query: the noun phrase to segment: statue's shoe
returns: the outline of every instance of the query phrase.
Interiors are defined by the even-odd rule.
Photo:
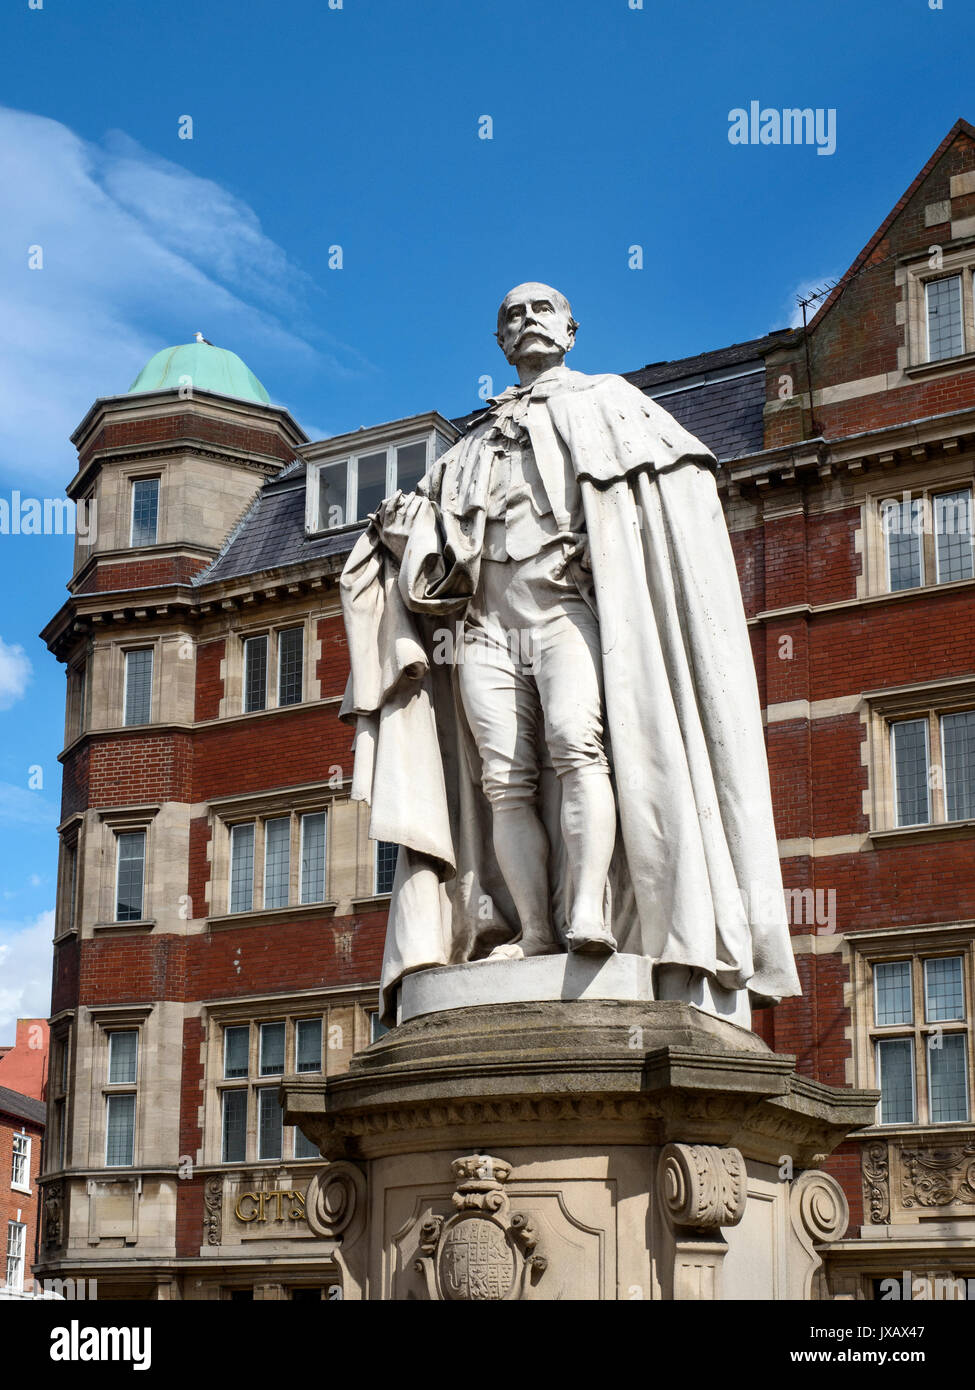
[[[568,949],[578,954],[597,955],[613,954],[618,948],[615,939],[609,931],[602,927],[587,928],[579,927],[568,930],[565,938]]]
[[[561,949],[558,943],[525,941],[521,940],[513,942],[505,943],[492,949],[486,959],[524,959],[529,957],[559,953]]]

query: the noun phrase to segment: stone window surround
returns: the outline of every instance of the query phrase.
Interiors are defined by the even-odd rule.
[[[283,1077],[259,1076],[259,1024],[269,1022],[286,1022],[285,1067],[292,1066],[295,1053],[295,1024],[301,1019],[322,1018],[323,1069],[327,1071],[325,1057],[334,1040],[329,1019],[329,1006],[354,1008],[350,1053],[370,1044],[369,1010],[376,1007],[375,990],[365,991],[358,985],[288,995],[283,1001],[280,995],[257,996],[205,1006],[203,1016],[205,1039],[202,1047],[205,1075],[202,1124],[203,1140],[200,1163],[222,1170],[278,1167],[295,1163],[305,1164],[322,1163],[320,1158],[295,1159],[293,1139],[286,1134],[282,1159],[257,1159],[257,1100],[248,1099],[247,1142],[244,1162],[224,1162],[222,1158],[222,1095],[225,1090],[246,1088],[249,1094],[263,1088],[278,1086]],[[248,1077],[224,1079],[224,1031],[226,1027],[250,1025]],[[325,1074],[307,1072],[308,1076]]]
[[[318,662],[317,623],[322,614],[306,612],[270,621],[267,617],[249,622],[237,623],[227,635],[224,660],[224,692],[221,698],[218,717],[257,717],[273,711],[294,709],[320,698],[320,684],[316,672]],[[300,627],[303,631],[302,662],[302,700],[296,704],[282,706],[278,705],[278,639],[280,632]],[[267,700],[264,710],[244,711],[244,649],[246,639],[268,635]]]
[[[152,636],[129,636],[110,639],[100,645],[100,654],[103,660],[107,659],[109,664],[108,684],[115,718],[112,727],[129,730],[150,729],[160,721],[161,698],[163,673],[163,633]],[[125,691],[126,653],[130,651],[151,649],[153,653],[150,707],[150,718],[147,724],[125,725]]]
[[[78,914],[79,905],[83,898],[81,891],[84,833],[84,815],[78,811],[57,827],[60,838],[54,930],[53,942],[58,942],[67,937],[77,935],[79,931]],[[68,872],[69,855],[74,852],[74,879],[71,894],[73,900],[69,902],[69,885],[71,876]]]
[[[97,811],[98,822],[93,836],[87,837],[85,849],[85,863],[97,876],[97,891],[98,917],[92,928],[96,932],[150,931],[154,925],[152,909],[152,870],[154,821],[161,808],[160,804],[154,804]],[[144,830],[146,835],[143,888],[143,915],[138,921],[119,921],[115,920],[116,904],[115,900],[119,833]]]
[[[855,1086],[878,1090],[874,1042],[877,1037],[913,1036],[917,1040],[938,1027],[967,1034],[967,1075],[970,1116],[969,1120],[931,1123],[927,1118],[927,1081],[925,1052],[915,1040],[915,1124],[880,1124],[879,1119],[873,1126],[858,1133],[857,1137],[902,1133],[914,1135],[923,1130],[937,1136],[972,1126],[975,1055],[975,922],[864,930],[844,934],[850,950],[852,988],[850,995]],[[965,1020],[941,1024],[925,1023],[923,993],[918,993],[918,978],[922,975],[924,958],[963,956]],[[915,962],[913,972],[914,1024],[875,1026],[873,968],[874,964],[909,959]]]
[[[899,363],[908,375],[920,375],[964,366],[969,369],[975,359],[975,287],[972,280],[975,275],[975,240],[969,238],[941,250],[941,265],[935,269],[930,263],[932,252],[908,259],[900,266],[898,278],[903,283],[906,324],[906,343],[902,354],[905,360]],[[930,282],[954,276],[961,276],[963,339],[963,352],[955,357],[930,360],[928,356],[926,286]]]
[[[168,469],[166,462],[156,459],[144,459],[114,465],[113,469],[119,480],[116,505],[115,528],[116,549],[123,549],[132,554],[151,552],[159,541],[169,535],[167,514],[168,492],[166,485]],[[156,541],[152,546],[132,545],[133,482],[152,478],[159,479],[157,514]]]
[[[337,901],[332,880],[332,861],[333,807],[336,801],[347,801],[347,788],[333,789],[326,783],[210,801],[210,925],[238,926],[259,919],[334,911]],[[263,822],[285,816],[291,817],[289,905],[278,908],[266,908],[256,905],[263,902],[264,856]],[[300,902],[301,816],[315,813],[325,813],[325,897],[319,903]],[[255,823],[253,907],[249,910],[231,913],[230,908],[230,841],[233,825]]]
[[[91,656],[92,644],[89,639],[80,655],[67,663],[65,671],[67,686],[65,733],[65,747],[86,732],[89,722],[91,682]]]
[[[68,1151],[69,1129],[69,1106],[71,1102],[70,1072],[73,1025],[76,1011],[72,1009],[63,1011],[51,1019],[50,1036],[50,1051],[51,1065],[49,1075],[48,1124],[43,1154],[45,1176],[67,1167],[71,1158]]]
[[[148,1092],[146,1072],[148,1068],[146,1038],[146,1026],[155,1006],[151,1005],[127,1005],[87,1006],[87,1012],[92,1028],[91,1067],[91,1106],[89,1140],[89,1154],[93,1167],[111,1174],[140,1167],[143,1098]],[[135,1094],[133,1127],[133,1159],[131,1165],[106,1165],[107,1122],[107,1098],[114,1094]],[[109,1039],[111,1032],[134,1031],[138,1034],[136,1079],[134,1083],[109,1083]]]
[[[148,472],[137,475],[128,476],[127,485],[129,500],[128,512],[129,516],[128,543],[128,549],[143,549],[156,545],[161,531],[162,475],[161,469],[155,467]],[[143,481],[156,481],[158,485],[156,499],[157,507],[155,537],[152,542],[135,543],[132,538],[135,515],[135,484]]]
[[[968,488],[972,493],[975,507],[975,460],[969,457],[966,461],[952,460],[925,475],[923,484],[911,487],[891,473],[884,473],[865,498],[862,531],[866,544],[863,572],[866,577],[866,595],[913,595],[949,589],[953,586],[972,582],[965,579],[938,583],[936,577],[933,510],[932,500],[934,496]],[[922,548],[923,584],[913,588],[892,591],[889,587],[886,540],[882,515],[883,502],[890,500],[903,501],[905,491],[912,500],[925,499],[925,528],[922,534]]]
[[[880,840],[900,843],[934,834],[958,836],[975,835],[975,820],[946,821],[946,813],[939,718],[943,714],[958,713],[975,707],[975,677],[964,677],[951,680],[922,683],[914,686],[867,693],[863,696],[868,735],[866,753],[869,791],[865,795],[865,807],[870,823],[869,833],[875,844]],[[901,826],[896,825],[891,738],[891,723],[910,718],[928,718],[931,732],[929,747],[929,768],[942,768],[942,774],[930,791],[931,821],[917,825]]]

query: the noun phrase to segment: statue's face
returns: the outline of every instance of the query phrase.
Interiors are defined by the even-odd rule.
[[[526,358],[557,354],[560,362],[572,345],[575,332],[570,307],[565,297],[551,287],[536,283],[528,283],[516,287],[505,297],[499,314],[498,339],[507,360],[513,365]]]

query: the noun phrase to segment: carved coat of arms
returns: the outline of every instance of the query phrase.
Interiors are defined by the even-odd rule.
[[[519,1299],[545,1271],[547,1260],[537,1251],[537,1238],[527,1214],[509,1212],[509,1200],[503,1186],[511,1172],[510,1164],[486,1155],[471,1155],[452,1162],[457,1185],[451,1200],[458,1211],[448,1218],[433,1215],[422,1225],[418,1256],[413,1267],[424,1276],[428,1298],[437,1301],[506,1301]]]

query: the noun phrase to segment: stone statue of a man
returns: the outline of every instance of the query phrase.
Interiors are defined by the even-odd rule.
[[[342,590],[352,665],[342,715],[358,722],[353,795],[371,802],[371,835],[401,845],[390,910],[382,985],[387,1018],[402,975],[426,967],[501,956],[517,958],[566,950],[593,955],[627,952],[652,958],[657,998],[682,998],[745,1022],[748,999],[762,1004],[799,991],[786,923],[756,683],[735,567],[715,484],[713,455],[668,414],[618,376],[584,376],[563,365],[578,326],[562,293],[530,282],[508,293],[498,313],[497,340],[519,377],[432,467],[415,493],[386,500],[371,519],[343,571]]]

